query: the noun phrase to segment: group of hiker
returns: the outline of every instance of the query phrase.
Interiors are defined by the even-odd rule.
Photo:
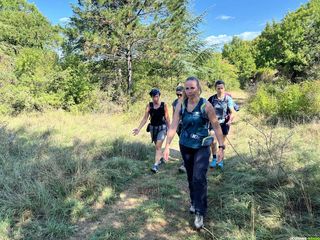
[[[139,127],[133,130],[133,134],[137,135],[150,117],[150,122],[147,127],[147,131],[150,132],[152,141],[155,145],[155,159],[151,171],[157,174],[160,165],[165,163],[169,159],[170,145],[176,133],[179,137],[179,146],[183,161],[179,168],[179,172],[186,172],[189,186],[190,196],[190,213],[195,214],[194,224],[196,229],[203,227],[203,220],[207,210],[207,172],[209,167],[215,169],[223,169],[224,165],[223,163],[225,146],[225,141],[234,118],[235,108],[231,95],[225,93],[225,83],[221,80],[215,81],[215,87],[216,93],[207,100],[201,97],[202,91],[199,80],[195,77],[190,77],[185,80],[184,86],[177,86],[176,91],[177,98],[172,104],[172,121],[170,124],[168,105],[160,100],[161,93],[159,89],[153,89],[149,92],[152,101],[146,105],[144,116],[139,125]],[[162,153],[162,146],[166,137],[165,149]],[[210,163],[211,151],[212,153],[212,159]]]

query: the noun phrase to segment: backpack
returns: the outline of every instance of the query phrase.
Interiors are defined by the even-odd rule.
[[[201,98],[200,101],[202,101],[200,106],[200,110],[201,118],[205,120],[206,122],[205,127],[208,131],[210,125],[208,117],[206,111],[205,111],[207,100],[203,98]],[[202,139],[201,140],[201,146],[210,146],[213,140],[213,137],[208,134],[208,136],[206,136]],[[182,117],[186,110],[186,102],[187,102],[186,100],[182,102],[181,108],[181,112],[180,112]],[[190,134],[188,131],[188,129],[183,129],[189,134],[195,136],[197,136],[197,132],[195,133]],[[196,111],[195,113],[197,113]]]
[[[205,111],[205,107],[206,107],[207,100],[203,98],[202,98],[199,100],[204,99],[202,100],[203,102],[200,107],[201,113],[202,118],[208,119],[207,115]],[[181,110],[181,116],[183,115],[185,111],[187,106],[186,105],[186,101],[184,101],[186,100],[182,101]]]
[[[229,93],[226,93],[224,94],[232,98],[234,107],[234,109],[237,113],[240,109],[240,106],[236,103],[232,97],[233,96]],[[227,114],[229,115],[230,114],[230,110],[228,107]]]
[[[230,120],[230,116],[231,112],[228,106],[228,102],[227,97],[233,98],[232,97],[230,93],[225,93],[224,99],[221,101],[219,101],[223,103],[222,104],[218,104],[221,105],[223,104],[224,106],[227,105],[225,112],[224,110],[223,112],[222,119],[225,119],[224,122],[228,122]],[[210,101],[213,106],[214,106],[214,100],[218,99],[217,94],[216,94],[211,97],[211,101]],[[241,110],[240,109],[239,105],[237,104],[233,101],[234,110],[237,111]]]

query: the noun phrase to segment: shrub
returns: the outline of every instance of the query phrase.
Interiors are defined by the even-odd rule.
[[[314,119],[320,117],[320,81],[306,81],[299,84],[292,84],[284,86],[263,84],[258,87],[256,94],[251,97],[249,105],[249,111],[256,115],[261,115],[265,117],[277,118],[297,121]]]

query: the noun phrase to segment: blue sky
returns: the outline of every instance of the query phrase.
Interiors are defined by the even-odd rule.
[[[274,20],[279,21],[285,16],[288,11],[294,11],[302,4],[303,4],[309,1],[305,0],[224,0],[191,0],[190,8],[194,14],[198,15],[206,12],[204,22],[200,25],[201,35],[202,38],[207,40],[208,43],[221,45],[231,40],[232,36],[236,35],[244,39],[252,39],[258,35],[263,29],[266,23],[266,22]],[[77,0],[28,0],[28,2],[35,3],[38,8],[53,24],[64,23],[72,14],[71,3],[77,3]]]

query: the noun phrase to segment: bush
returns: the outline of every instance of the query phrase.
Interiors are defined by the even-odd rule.
[[[278,72],[277,70],[271,68],[265,67],[263,68],[259,68],[255,74],[254,80],[256,81],[254,82],[258,82],[271,83],[271,82],[276,80],[276,76]]]
[[[256,115],[261,115],[265,117],[277,118],[289,120],[309,120],[319,118],[320,114],[320,81],[307,81],[302,83],[283,86],[263,84],[258,87],[255,95],[251,97],[249,105],[249,111]]]

